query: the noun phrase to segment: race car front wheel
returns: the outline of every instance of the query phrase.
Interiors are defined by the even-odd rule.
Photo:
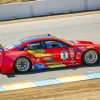
[[[99,55],[97,51],[95,50],[87,50],[83,55],[82,60],[84,64],[93,65],[97,63],[99,59]]]
[[[29,59],[25,57],[19,57],[15,62],[14,67],[16,72],[24,73],[27,72],[31,70],[31,63]]]

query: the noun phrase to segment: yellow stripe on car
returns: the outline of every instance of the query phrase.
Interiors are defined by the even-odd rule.
[[[48,53],[47,53],[43,50],[27,50],[27,52],[28,52],[34,56],[37,57],[47,57],[52,55]]]
[[[68,65],[57,63],[52,63],[54,64],[46,65],[50,68],[53,68],[64,67]]]

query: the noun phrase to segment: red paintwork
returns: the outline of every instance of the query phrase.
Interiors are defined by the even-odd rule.
[[[53,62],[49,62],[49,64],[52,63],[56,62],[64,64],[67,66],[80,65],[82,64],[81,58],[84,52],[89,49],[93,49],[97,50],[100,55],[100,44],[95,44],[91,42],[87,41],[75,41],[74,44],[68,42],[57,38],[55,37],[49,38],[49,37],[47,38],[43,37],[45,38],[35,40],[31,40],[20,45],[20,47],[25,47],[26,45],[30,43],[42,41],[47,40],[56,40],[64,43],[70,46],[69,48],[58,48],[54,49],[52,48],[48,49],[44,49],[45,52],[51,54],[53,59],[54,59],[54,62],[52,61]],[[15,60],[19,57],[24,56],[30,59],[32,63],[33,64],[37,64],[41,63],[43,64],[47,64],[47,63],[44,59],[47,57],[42,57],[36,58],[35,56],[24,50],[19,50],[18,47],[16,47],[9,50],[5,49],[3,50],[5,51],[0,51],[0,67],[1,71],[3,74],[14,73],[14,67],[13,67]],[[59,54],[60,56],[60,52],[63,50],[66,50],[68,52],[68,56],[69,56],[67,60],[61,60]],[[37,60],[37,59],[39,59],[38,63]]]

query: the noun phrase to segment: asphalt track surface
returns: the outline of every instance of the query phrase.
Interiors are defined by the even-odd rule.
[[[87,40],[92,41],[98,43],[100,43],[100,14],[97,14],[93,15],[89,15],[66,18],[64,18],[45,20],[40,21],[28,22],[18,23],[14,24],[0,25],[0,43],[6,46],[7,45],[16,41],[20,39],[24,38],[28,36],[32,36],[38,34],[45,34],[50,33],[61,38],[68,40]],[[96,65],[94,66],[79,66],[67,68],[62,68],[49,70],[36,72],[32,72],[25,74],[18,74],[4,75],[0,74],[0,85],[2,84],[6,84],[15,83],[19,82],[33,80],[31,81],[43,80],[51,78],[64,77],[62,76],[75,75],[82,74],[94,72],[100,72],[100,65]]]

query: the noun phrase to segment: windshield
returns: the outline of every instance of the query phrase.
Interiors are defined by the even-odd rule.
[[[70,40],[66,41],[70,44],[75,45],[75,41]]]
[[[20,41],[18,41],[12,44],[7,46],[6,49],[10,49],[9,50],[14,48],[17,47],[22,44]]]

